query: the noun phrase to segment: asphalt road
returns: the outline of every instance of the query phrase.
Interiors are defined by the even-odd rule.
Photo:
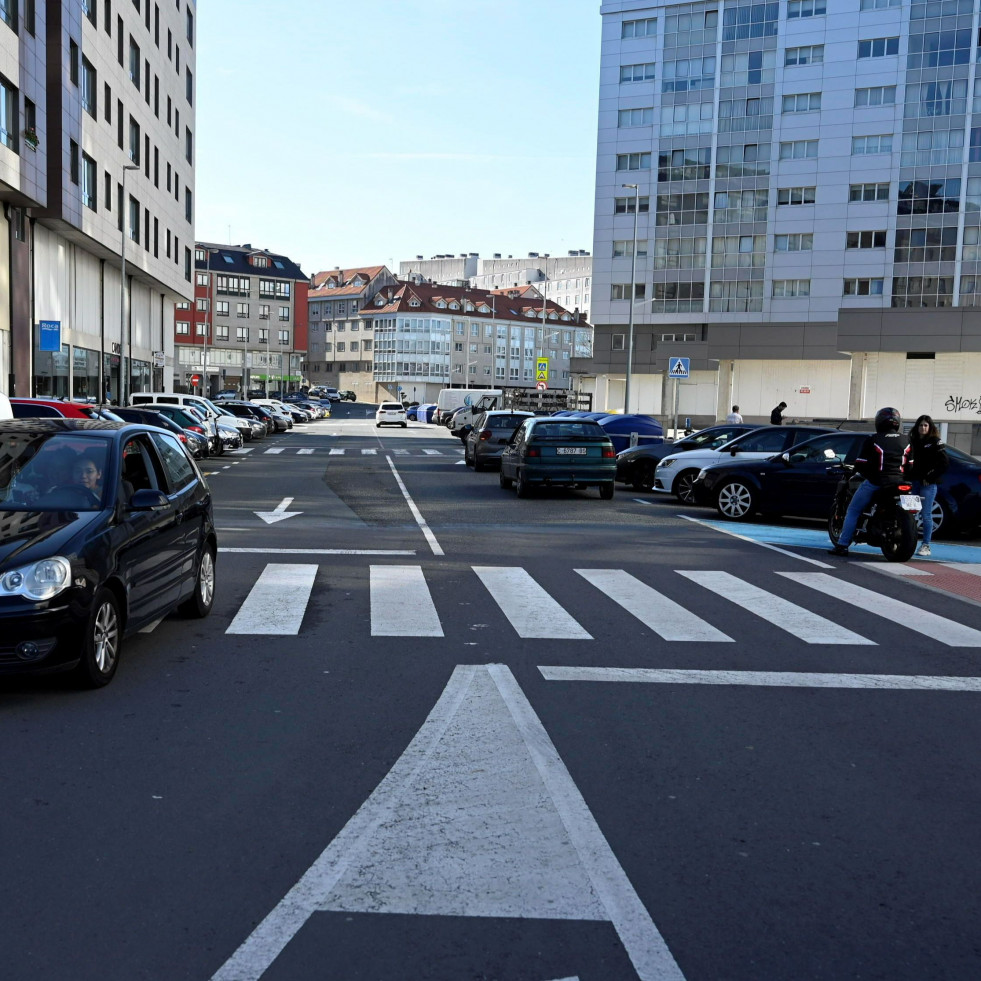
[[[207,463],[220,535],[217,606],[206,621],[169,620],[129,640],[118,674],[108,689],[81,694],[62,682],[6,681],[0,690],[3,979],[328,979],[332,981],[628,979],[974,979],[981,976],[978,748],[981,743],[981,611],[975,603],[922,586],[875,560],[844,562],[789,544],[780,551],[686,519],[712,515],[623,490],[604,503],[596,491],[548,492],[523,500],[462,465],[461,444],[436,427],[375,430],[368,406],[354,404],[321,421]]]

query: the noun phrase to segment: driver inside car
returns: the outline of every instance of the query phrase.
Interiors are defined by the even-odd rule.
[[[94,494],[101,497],[102,483],[102,462],[92,453],[88,452],[81,455],[74,463],[72,473],[73,483],[83,486]]]

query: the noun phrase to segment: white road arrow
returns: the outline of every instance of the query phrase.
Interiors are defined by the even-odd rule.
[[[302,512],[290,512],[286,510],[295,498],[289,497],[283,499],[276,509],[270,512],[253,512],[259,517],[268,524],[272,524],[288,518],[302,514]]]

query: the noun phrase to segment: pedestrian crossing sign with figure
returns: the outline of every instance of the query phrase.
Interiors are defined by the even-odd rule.
[[[539,357],[536,362],[536,381],[548,381],[549,358]]]
[[[669,359],[669,367],[668,378],[682,378],[687,379],[690,374],[690,358],[684,357],[673,357]]]

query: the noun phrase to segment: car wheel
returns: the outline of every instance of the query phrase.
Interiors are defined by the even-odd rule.
[[[401,425],[402,428],[407,428],[407,422],[402,422]]]
[[[504,477],[503,469],[499,475],[499,483],[501,488],[509,491],[512,487],[513,482],[511,478]]]
[[[633,487],[640,490],[651,491],[654,486],[654,477],[656,465],[653,461],[645,460],[638,465],[638,473],[633,483]]]
[[[190,618],[203,618],[210,614],[214,601],[216,576],[215,575],[215,553],[214,546],[206,542],[202,547],[197,566],[194,594],[180,606],[179,611],[183,616]]]
[[[674,484],[674,492],[679,501],[685,504],[695,504],[694,497],[693,484],[698,475],[698,471],[694,469],[688,469],[680,472],[676,478]]]
[[[118,600],[112,591],[103,587],[97,591],[85,630],[81,659],[75,671],[76,680],[84,687],[97,688],[107,685],[112,679],[117,669],[122,638],[122,622]]]
[[[464,453],[464,460],[465,464],[468,468],[474,466],[474,461],[471,457],[469,448],[467,444],[465,444]]]
[[[732,520],[745,520],[752,516],[755,510],[755,501],[752,489],[742,481],[734,480],[723,484],[717,495],[717,509],[722,517]]]
[[[376,428],[381,428],[381,423],[376,423]]]
[[[613,500],[615,489],[615,482],[613,481],[599,485],[599,493],[602,500]]]
[[[523,470],[518,470],[516,476],[515,487],[516,493],[519,498],[527,498],[530,493],[530,487],[526,478]]]
[[[475,472],[481,472],[485,470],[485,466],[484,464],[477,455],[475,450],[473,461],[473,468]]]

